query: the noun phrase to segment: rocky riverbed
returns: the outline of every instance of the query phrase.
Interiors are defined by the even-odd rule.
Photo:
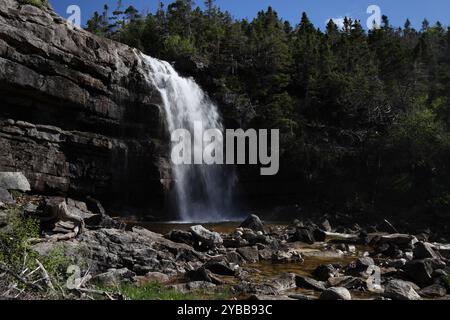
[[[99,202],[91,198],[81,201],[68,198],[33,195],[29,194],[29,183],[21,173],[0,173],[0,232],[7,232],[12,215],[18,215],[39,221],[40,230],[39,237],[31,240],[33,251],[44,257],[51,255],[59,247],[70,260],[72,267],[78,267],[83,282],[79,292],[98,292],[99,284],[107,297],[127,297],[120,294],[120,286],[125,283],[137,287],[157,283],[166,289],[188,294],[201,292],[207,298],[214,298],[226,291],[229,299],[281,299],[304,300],[394,299],[407,300],[430,299],[447,299],[449,295],[449,269],[450,245],[429,241],[430,234],[425,232],[416,235],[380,232],[374,226],[367,228],[355,225],[351,228],[335,225],[322,217],[315,220],[301,218],[286,224],[265,224],[255,215],[251,215],[244,221],[235,226],[229,225],[227,230],[218,227],[219,232],[214,231],[214,226],[192,225],[173,229],[164,234],[155,233],[144,227],[125,225],[120,219],[113,219],[107,215]],[[7,287],[7,262],[2,262],[4,276],[2,282],[3,287]]]

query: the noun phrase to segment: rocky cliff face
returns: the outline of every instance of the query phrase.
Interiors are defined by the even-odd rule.
[[[0,0],[0,171],[22,171],[29,180],[33,191],[46,194],[61,194],[81,197],[89,195],[98,198],[111,208],[118,204],[140,209],[150,214],[149,209],[161,207],[169,175],[161,141],[165,135],[159,107],[160,95],[146,80],[144,72],[139,66],[139,59],[134,49],[93,35],[68,23],[50,9],[41,9],[28,5],[21,5],[15,0]]]

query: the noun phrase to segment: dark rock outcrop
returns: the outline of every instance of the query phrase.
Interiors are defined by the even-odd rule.
[[[30,182],[32,191],[47,194],[85,197],[90,195],[104,203],[109,209],[117,204],[148,211],[157,203],[161,204],[171,177],[160,141],[165,136],[163,122],[160,112],[160,97],[158,91],[146,79],[146,72],[140,65],[139,53],[130,47],[98,37],[68,23],[50,9],[20,4],[15,0],[0,0],[0,93],[2,97],[0,111],[0,171],[22,171]]]

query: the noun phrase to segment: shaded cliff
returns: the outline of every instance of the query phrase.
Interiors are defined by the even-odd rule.
[[[104,201],[107,206],[113,208],[120,204],[151,214],[162,207],[169,174],[167,162],[164,158],[166,151],[160,142],[164,135],[164,126],[159,107],[160,99],[158,91],[149,84],[139,66],[139,59],[132,48],[93,35],[68,23],[50,9],[41,9],[28,5],[20,5],[16,0],[0,0],[0,121],[0,171],[22,171],[30,181],[33,191],[46,194],[64,194],[81,197],[89,195]]]

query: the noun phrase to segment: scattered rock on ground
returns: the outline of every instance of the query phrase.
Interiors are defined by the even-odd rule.
[[[424,259],[422,260],[416,260],[410,261],[405,265],[404,270],[408,277],[420,286],[423,287],[431,284],[432,280],[433,267],[431,259]]]
[[[323,282],[315,280],[311,278],[303,276],[299,276],[299,274],[296,278],[296,281],[297,287],[308,289],[313,289],[318,291],[322,291],[326,289],[325,285]]]
[[[447,289],[444,287],[438,284],[435,284],[424,288],[419,291],[419,295],[425,298],[439,298],[444,297],[447,293]]]
[[[352,300],[351,294],[350,293],[346,288],[338,287],[331,287],[322,292],[322,293],[319,298],[321,300]]]
[[[251,247],[246,247],[238,248],[237,251],[245,260],[246,262],[251,263],[255,263],[259,261],[259,255],[258,248],[255,246]]]
[[[419,295],[416,291],[411,283],[405,281],[399,280],[390,280],[385,287],[384,296],[391,299],[396,300],[417,300],[421,299]]]

